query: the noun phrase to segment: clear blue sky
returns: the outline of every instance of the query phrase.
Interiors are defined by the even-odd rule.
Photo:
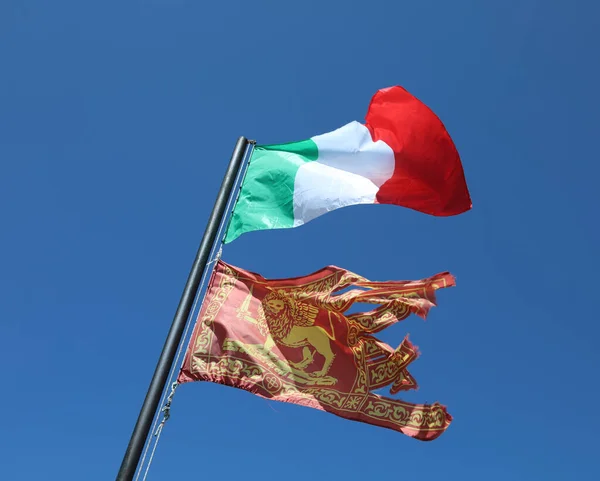
[[[1,376],[0,479],[8,481],[44,480],[89,481],[114,479],[235,141],[240,134],[264,144],[300,140],[363,118],[371,96],[379,88],[400,84],[427,103],[443,119],[461,154],[475,208],[464,216],[442,219],[391,206],[364,206],[338,210],[297,229],[246,234],[224,249],[224,260],[271,277],[300,276],[332,263],[376,280],[422,278],[447,269],[457,276],[457,287],[439,292],[439,304],[426,322],[414,317],[380,336],[396,345],[407,331],[423,353],[411,370],[422,387],[404,398],[417,402],[443,402],[455,418],[449,430],[433,443],[421,443],[397,433],[298,406],[267,401],[241,391],[201,382],[180,387],[149,479],[344,480],[410,479],[427,480],[600,480],[597,460],[599,335],[596,281],[599,268],[598,122],[600,73],[598,58],[600,6],[593,1],[302,1],[226,1],[154,0],[86,2],[77,1],[3,0],[0,4],[0,207],[2,223],[0,265],[0,362]]]

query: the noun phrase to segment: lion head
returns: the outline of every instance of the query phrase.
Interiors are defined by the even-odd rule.
[[[284,339],[289,333],[294,325],[293,306],[293,299],[290,298],[290,294],[283,291],[271,291],[262,300],[262,306],[270,333],[274,339]]]

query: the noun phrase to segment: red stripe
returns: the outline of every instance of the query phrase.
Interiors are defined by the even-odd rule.
[[[373,141],[382,140],[393,149],[395,157],[395,168],[393,176],[381,186],[376,199],[377,203],[398,205],[436,216],[447,216],[460,214],[470,209],[472,205],[459,154],[450,136],[440,119],[424,104],[399,85],[378,91],[372,98],[366,118],[366,126],[370,130]]]

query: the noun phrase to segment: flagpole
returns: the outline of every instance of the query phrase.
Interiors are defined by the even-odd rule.
[[[243,164],[244,158],[249,142],[245,137],[241,136],[237,141],[219,191],[215,203],[185,286],[169,332],[166,339],[146,395],[119,470],[116,481],[132,481],[134,476],[166,383],[194,301],[200,282],[218,233],[221,221],[226,213],[227,204],[236,182],[237,176]]]

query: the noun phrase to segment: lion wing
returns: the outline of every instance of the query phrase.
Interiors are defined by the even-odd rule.
[[[294,315],[293,317],[294,325],[301,327],[308,327],[313,326],[316,318],[320,309],[312,305],[301,302],[296,302]]]

